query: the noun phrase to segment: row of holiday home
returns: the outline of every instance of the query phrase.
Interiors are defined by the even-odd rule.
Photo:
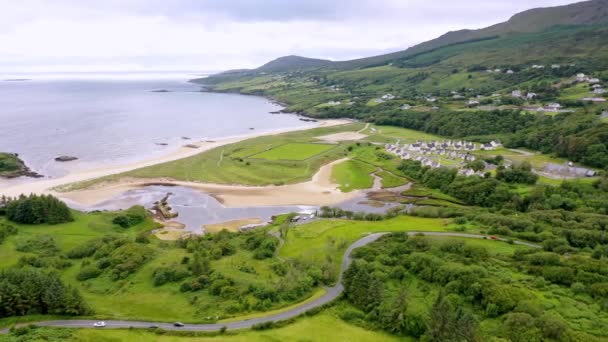
[[[399,149],[407,151],[412,151],[416,152],[425,151],[429,151],[433,152],[443,150],[460,150],[464,151],[487,150],[494,150],[499,147],[502,146],[500,142],[494,140],[488,143],[478,144],[480,145],[467,141],[459,141],[447,140],[442,142],[432,141],[428,142],[420,141],[410,144],[406,144],[400,145],[398,141],[396,144],[387,144],[386,148],[389,152],[393,152]]]

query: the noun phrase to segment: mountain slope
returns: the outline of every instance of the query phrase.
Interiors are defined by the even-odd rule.
[[[449,32],[435,39],[414,46],[406,50],[393,53],[350,61],[338,62],[332,65],[337,68],[345,69],[383,64],[393,60],[403,58],[446,46],[483,39],[489,39],[512,34],[523,33],[541,32],[555,26],[570,25],[595,25],[608,24],[608,0],[592,0],[563,6],[532,9],[516,14],[506,22],[498,24],[480,30],[462,30]]]
[[[278,58],[272,61],[267,63],[260,67],[256,69],[256,71],[263,72],[283,72],[293,70],[299,70],[320,67],[327,66],[331,64],[332,62],[328,60],[309,58],[291,55],[292,56],[287,56]]]

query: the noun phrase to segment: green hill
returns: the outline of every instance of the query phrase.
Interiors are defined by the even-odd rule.
[[[304,57],[296,56],[291,56],[281,57],[270,62],[256,69],[256,71],[263,72],[282,72],[286,71],[307,69],[326,66],[330,65],[332,62],[328,60],[308,58]]]
[[[386,125],[398,126],[454,138],[467,138],[485,141],[499,138],[510,147],[525,147],[601,168],[608,167],[608,124],[598,114],[608,110],[607,94],[595,93],[593,86],[605,87],[608,82],[608,0],[595,0],[564,6],[529,10],[513,16],[509,21],[483,29],[452,32],[433,40],[396,53],[350,61],[334,62],[292,56],[277,59],[258,69],[223,73],[196,82],[204,83],[214,91],[231,92],[268,96],[287,104],[286,110],[320,118],[346,117]],[[576,82],[575,74],[584,73],[597,80],[596,84]],[[543,108],[552,103],[559,103],[565,110],[546,113]],[[516,89],[532,98],[510,96]],[[379,98],[391,93],[397,98],[384,101]],[[406,110],[401,108],[404,103],[412,107]],[[462,127],[463,122],[472,122],[468,127]],[[585,98],[600,99],[593,103]],[[535,117],[532,121],[524,115]]]

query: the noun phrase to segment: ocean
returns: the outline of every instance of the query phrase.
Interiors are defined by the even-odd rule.
[[[208,140],[287,128],[308,127],[314,124],[301,121],[296,115],[270,114],[283,108],[261,97],[201,92],[201,86],[187,81],[202,75],[188,72],[166,72],[162,73],[104,73],[0,75],[0,151],[18,153],[31,169],[47,177],[59,177],[72,171],[130,163],[169,153],[191,141]],[[63,155],[78,157],[77,161],[64,163],[56,162],[55,158]]]

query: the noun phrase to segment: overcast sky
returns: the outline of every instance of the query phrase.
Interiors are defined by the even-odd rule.
[[[435,0],[0,0],[0,72],[62,71],[145,70],[192,70],[209,71],[255,67],[277,57],[293,54],[336,60],[343,60],[396,51],[436,37],[450,30],[485,27],[506,20],[515,13],[531,8],[553,6],[576,2],[572,0],[463,0],[457,1]]]

